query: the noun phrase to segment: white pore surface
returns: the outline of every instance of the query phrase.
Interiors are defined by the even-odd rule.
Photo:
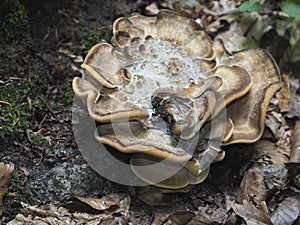
[[[204,77],[199,68],[199,60],[187,55],[187,54],[181,47],[167,41],[155,40],[146,43],[147,55],[141,57],[141,60],[124,66],[131,74],[131,79],[129,83],[118,90],[123,93],[127,98],[127,102],[133,104],[142,109],[148,110],[150,117],[152,113],[151,97],[155,90],[168,87],[176,91],[188,86],[192,83],[198,84],[196,83]]]

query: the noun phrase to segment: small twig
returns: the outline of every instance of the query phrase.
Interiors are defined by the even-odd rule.
[[[46,41],[48,38],[50,34],[49,35],[49,31],[44,37],[42,40],[42,42]]]
[[[4,100],[0,100],[0,104],[4,104],[12,106],[10,105],[12,104]]]
[[[32,101],[30,97],[28,96],[27,98],[29,110],[31,111],[32,109]]]
[[[25,78],[15,77],[9,77],[9,80],[27,80]]]
[[[14,122],[12,126],[15,126],[20,120],[20,115],[19,111],[17,111],[18,117],[15,122]]]
[[[41,127],[44,122],[46,119],[48,114],[46,114],[43,118],[41,122],[40,122],[38,126]]]
[[[54,112],[50,106],[49,106],[43,98],[39,96],[39,98],[46,106],[50,112],[54,114]]]

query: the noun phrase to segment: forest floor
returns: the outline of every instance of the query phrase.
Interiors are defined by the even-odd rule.
[[[0,224],[35,224],[72,224],[248,224],[300,224],[300,91],[299,87],[300,69],[300,21],[282,12],[281,8],[272,1],[265,1],[262,7],[251,12],[237,10],[242,1],[201,1],[191,0],[180,3],[171,0],[161,1],[131,0],[85,0],[71,1],[7,0],[0,12],[0,163],[14,166],[7,194],[2,192],[5,188],[0,186],[0,213],[2,209],[2,198],[4,194],[2,215]],[[261,139],[253,144],[241,144],[224,147],[226,154],[225,160],[211,165],[211,172],[207,180],[201,184],[177,191],[166,190],[152,187],[132,187],[115,183],[100,176],[86,163],[77,146],[72,127],[73,98],[72,81],[75,76],[81,76],[80,66],[91,47],[100,42],[110,42],[112,35],[112,22],[120,16],[128,17],[135,14],[154,15],[162,8],[174,10],[200,21],[212,39],[219,38],[223,39],[226,48],[231,52],[250,47],[261,47],[268,50],[275,58],[284,77],[282,91],[273,98],[268,111],[265,131]],[[104,205],[104,208],[93,208],[91,201]],[[0,169],[0,179],[5,179]]]

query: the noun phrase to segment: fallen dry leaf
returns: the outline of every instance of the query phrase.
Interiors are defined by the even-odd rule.
[[[214,224],[214,222],[210,217],[208,214],[204,213],[197,212],[196,216],[193,218],[192,219],[187,225],[207,225]]]
[[[176,211],[172,210],[174,211],[161,211],[154,213],[154,219],[151,224],[151,225],[170,224],[175,225],[179,225],[188,224],[188,222],[196,215],[192,212],[182,210],[180,211]]]
[[[206,206],[204,207],[198,207],[198,211],[195,213],[195,217],[191,218],[193,219],[186,225],[202,225],[221,224],[225,224],[225,223],[228,218],[227,210],[223,208],[213,208],[210,206]]]
[[[290,156],[291,152],[291,142],[292,130],[289,123],[288,124],[286,116],[289,109],[290,102],[291,98],[290,86],[291,86],[289,78],[287,75],[283,75],[283,82],[281,90],[276,94],[276,97],[272,98],[271,103],[268,108],[266,120],[266,125],[269,129],[268,131],[272,133],[277,140],[276,145],[279,151],[288,156]]]
[[[258,150],[263,152],[266,155],[258,161],[260,168],[256,172],[261,176],[255,181],[253,181],[253,185],[252,187],[255,192],[251,194],[255,195],[255,199],[260,199],[259,196],[263,195],[267,198],[266,194],[271,190],[275,191],[273,190],[279,189],[285,186],[288,181],[289,177],[288,171],[286,167],[286,163],[288,162],[288,158],[284,151],[278,146],[272,142],[264,140],[260,140],[254,145]],[[265,186],[264,192],[259,188]],[[261,198],[262,201],[266,199]],[[244,177],[243,181],[246,178]]]
[[[0,216],[2,215],[3,211],[3,202],[2,204],[3,198],[6,194],[8,190],[8,188],[12,175],[12,174],[14,170],[14,165],[10,164],[7,164],[0,162]]]
[[[230,52],[233,52],[244,48],[244,43],[246,43],[248,39],[244,35],[244,31],[243,33],[242,28],[240,25],[237,21],[234,21],[230,26],[228,31],[226,31],[217,35],[216,38],[216,39],[220,39],[222,40],[224,44],[226,49]]]
[[[130,196],[126,194],[110,194],[103,196],[101,199],[93,198],[71,197],[65,200],[63,204],[65,208],[66,208],[74,212],[80,212],[92,214],[96,214],[102,212],[100,211],[105,211],[106,213],[110,212],[111,213],[128,212],[129,211],[130,203]]]
[[[296,219],[300,216],[300,197],[298,196],[290,196],[292,197],[288,197],[281,202],[278,207],[273,213],[271,217],[271,222],[272,220],[273,225],[292,225]]]
[[[245,172],[242,180],[240,186],[241,192],[241,200],[253,201],[257,204],[261,202],[266,200],[267,196],[267,189],[264,181],[264,177],[263,166],[258,164],[254,164],[252,167]]]
[[[292,131],[290,127],[281,113],[278,113],[274,111],[267,113],[266,122],[266,126],[270,129],[274,136],[277,140],[276,144],[279,148],[277,149],[279,150],[288,156],[290,155],[291,147],[291,139]]]
[[[232,14],[225,14],[225,15],[218,17],[217,17],[215,21],[211,22],[206,25],[205,26],[205,30],[211,33],[217,33],[220,29],[224,28],[226,23],[230,24],[234,22],[236,19],[236,17]]]
[[[217,13],[215,14],[221,16],[219,15],[229,14],[236,10],[238,5],[243,1],[239,0],[220,0],[218,1],[214,1],[213,8],[212,7],[211,11]]]
[[[254,147],[259,151],[264,153],[266,155],[258,162],[264,162],[281,165],[281,166],[285,166],[285,162],[286,164],[288,161],[288,157],[280,151],[280,150],[273,142],[266,140],[260,140],[254,144]]]
[[[224,32],[217,32],[215,39],[219,38],[223,40],[226,49],[230,52],[238,51],[241,49],[252,47],[257,47],[257,42],[259,42],[262,36],[266,33],[272,28],[269,24],[270,23],[270,19],[256,12],[253,12],[245,14],[240,13],[232,14],[232,16],[236,17],[234,21],[231,16],[229,28]]]
[[[204,9],[203,4],[196,0],[181,1],[175,0],[165,0],[160,3],[161,7],[166,8],[168,8],[177,12],[188,17],[193,18],[195,19],[199,17],[199,13]]]
[[[288,168],[293,180],[293,182],[300,190],[300,119],[298,119],[295,123],[292,139],[292,149],[290,159],[287,165]]]
[[[153,216],[154,217],[152,223],[151,221],[151,225],[156,225],[163,224],[172,213],[174,213],[174,210],[164,210],[156,212],[155,212]]]
[[[129,217],[127,216],[125,216],[121,215],[123,216],[108,218],[106,218],[102,220],[97,223],[88,223],[88,225],[125,225],[129,224]]]
[[[195,215],[193,212],[185,211],[181,211],[183,212],[178,212],[173,214],[167,219],[166,224],[170,224],[179,225],[187,224]]]
[[[266,185],[269,190],[281,189],[282,188],[287,184],[289,177],[288,171],[286,167],[276,164],[268,164],[263,166],[265,167],[263,168],[265,176],[264,177],[264,181]]]
[[[234,212],[245,220],[247,225],[272,225],[268,211],[268,209],[265,202],[260,202],[257,207],[256,207],[248,201],[244,199],[243,204],[232,203],[232,208]]]

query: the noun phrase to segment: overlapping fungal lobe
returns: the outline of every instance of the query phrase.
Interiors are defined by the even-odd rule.
[[[235,127],[231,138],[224,143],[227,145],[235,143],[251,143],[257,141],[261,136],[264,129],[265,120],[267,108],[273,96],[281,87],[281,76],[277,64],[271,55],[267,51],[257,48],[253,49],[242,50],[231,55],[227,54],[222,55],[219,60],[219,65],[225,65],[230,66],[235,65],[245,70],[250,76],[252,80],[252,84],[250,90],[242,97],[234,101],[226,106],[227,116],[231,118]],[[225,48],[220,43],[216,43],[221,52],[226,52],[221,48]]]
[[[89,52],[82,66],[84,73],[82,78],[74,77],[73,86],[75,94],[82,98],[86,103],[90,116],[100,123],[95,132],[96,139],[124,153],[133,154],[131,162],[133,171],[144,181],[164,188],[180,188],[188,185],[202,182],[208,174],[210,164],[215,160],[220,160],[225,156],[218,144],[249,143],[257,140],[263,132],[266,109],[274,93],[279,89],[281,81],[280,75],[274,59],[265,51],[261,49],[250,49],[231,54],[226,51],[220,41],[212,42],[205,31],[194,21],[169,10],[163,10],[155,17],[147,17],[139,15],[128,18],[119,18],[114,22],[112,44],[103,43],[95,45]],[[200,152],[195,152],[199,137],[207,130],[210,141],[207,148]],[[158,173],[168,176],[160,166],[169,168],[175,167],[174,173],[164,180],[154,180]],[[152,168],[149,164],[157,165]]]

